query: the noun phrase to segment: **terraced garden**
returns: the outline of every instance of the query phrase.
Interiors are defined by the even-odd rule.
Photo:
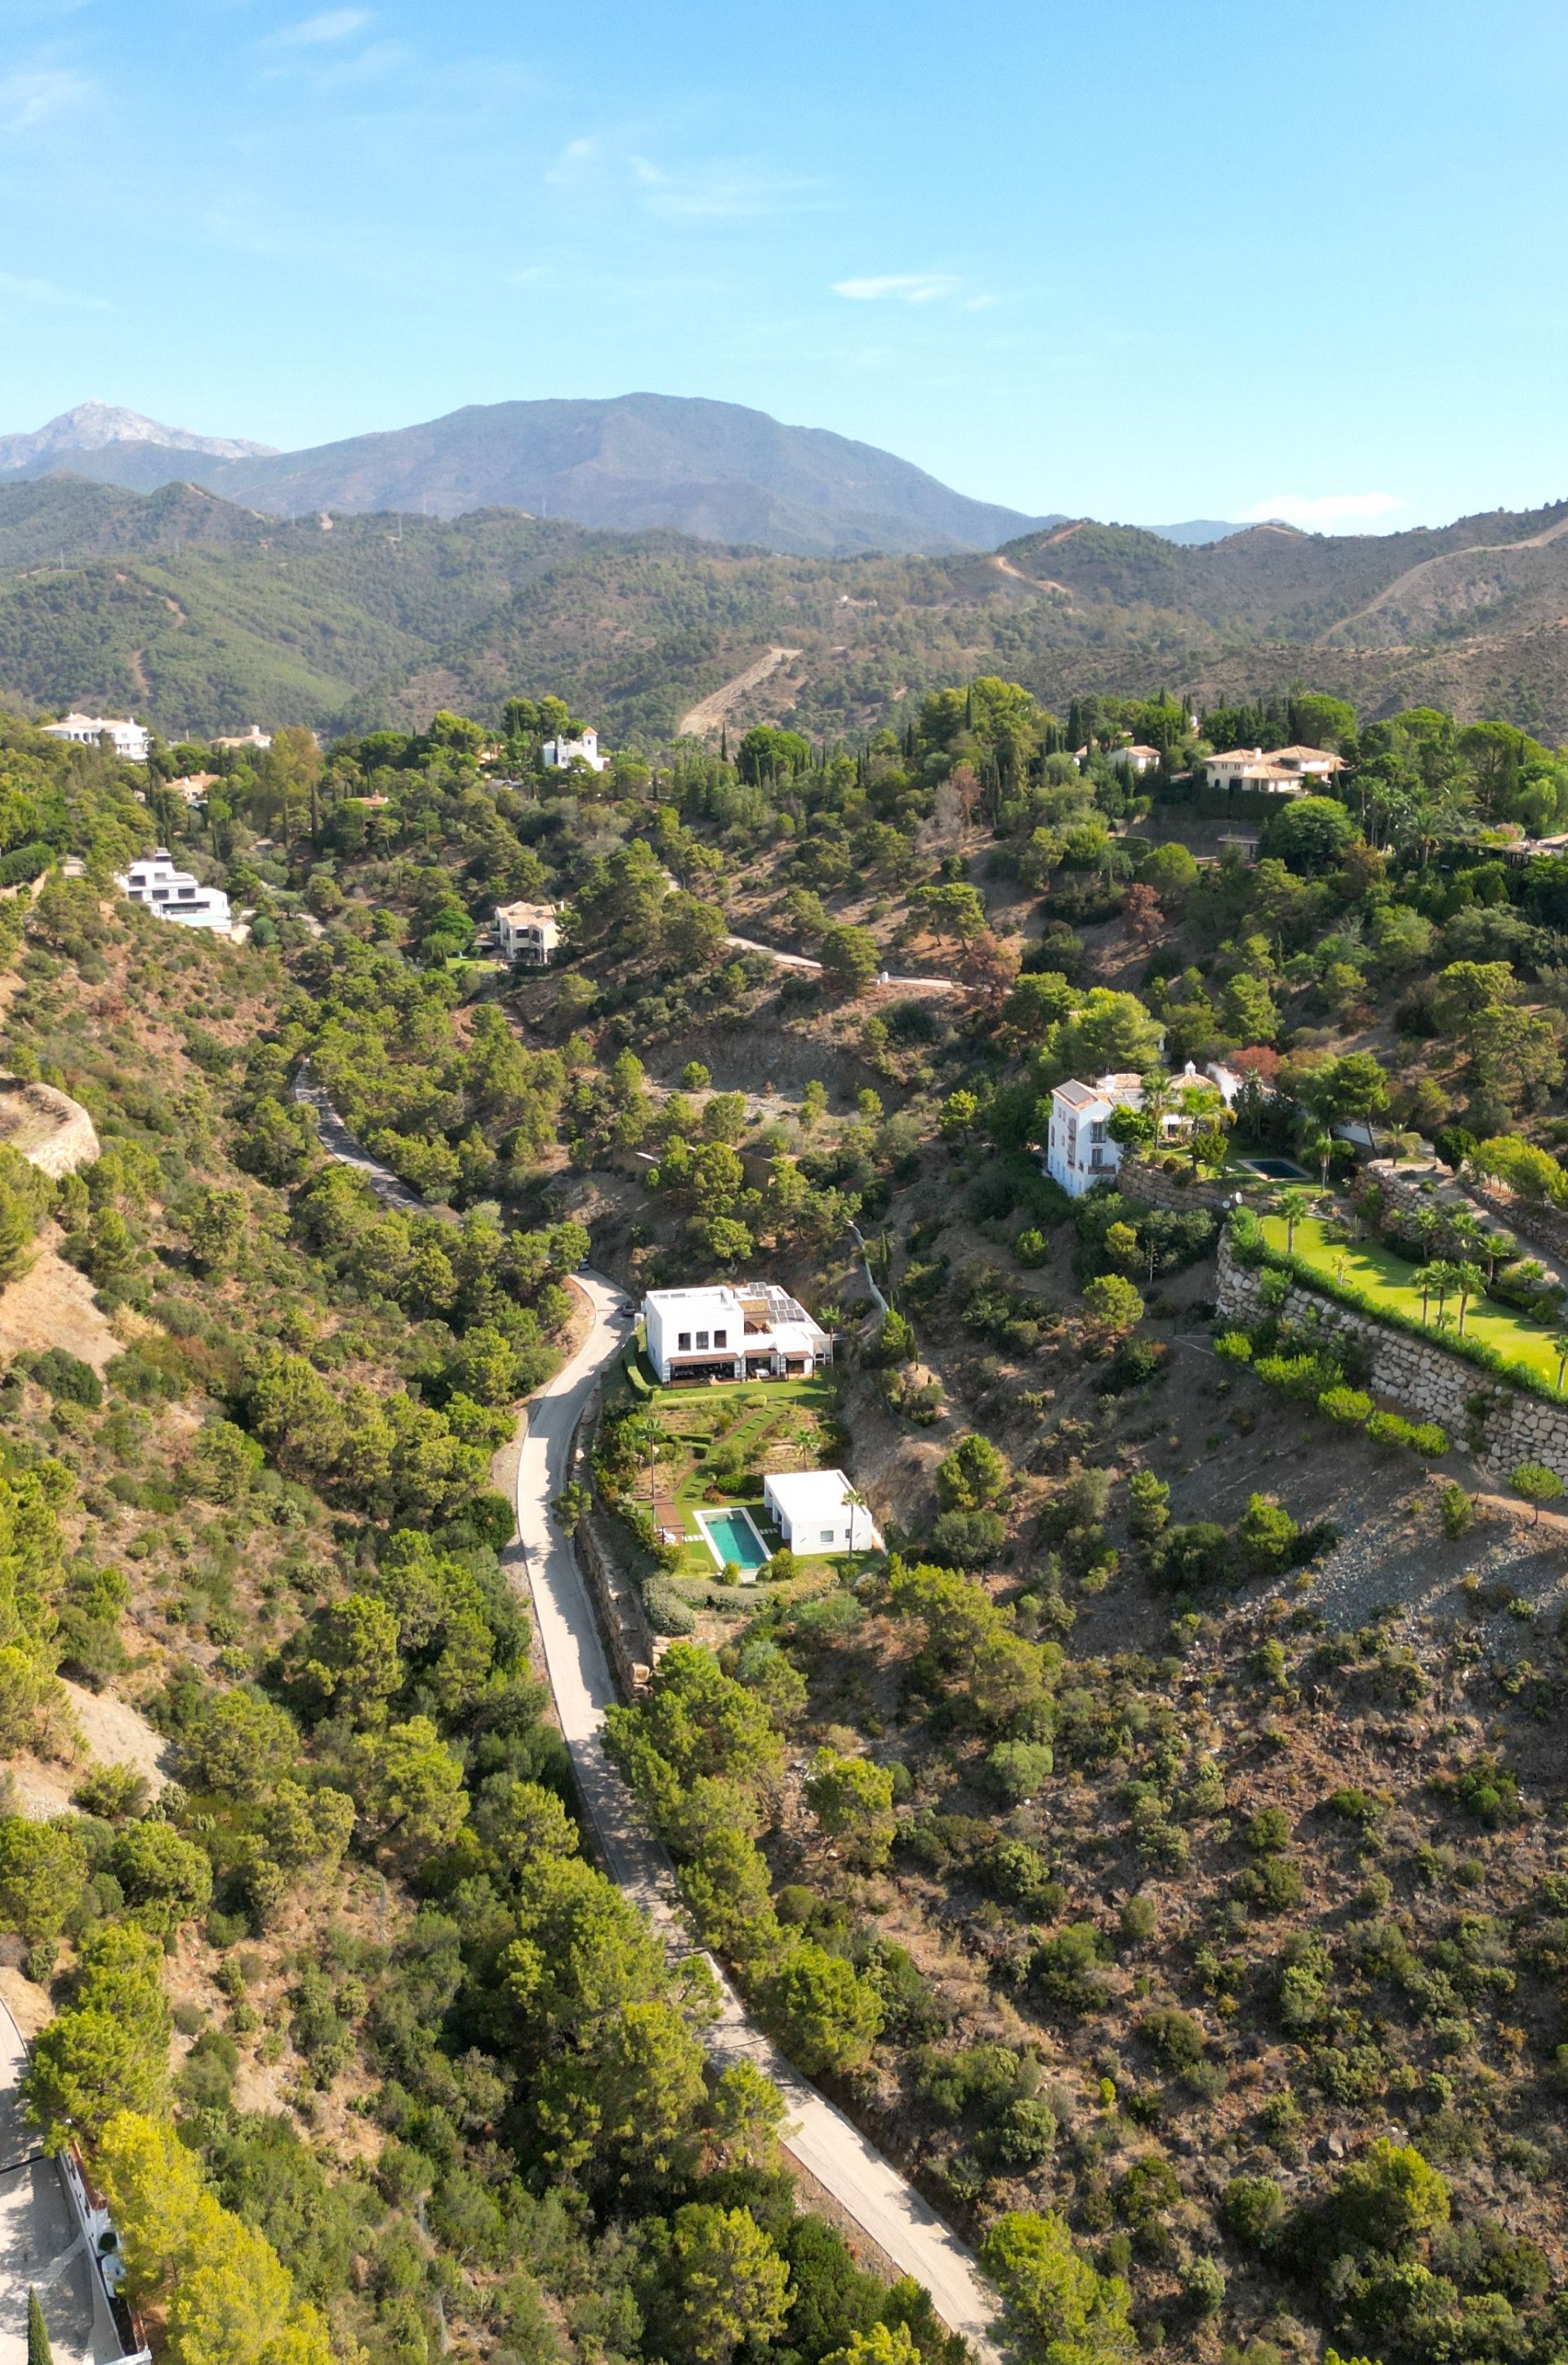
[[[1374,1241],[1346,1241],[1336,1226],[1317,1217],[1301,1217],[1294,1225],[1293,1241],[1284,1217],[1268,1215],[1260,1219],[1265,1241],[1271,1255],[1288,1256],[1310,1276],[1319,1277],[1329,1294],[1343,1297],[1374,1317],[1383,1311],[1403,1328],[1425,1330],[1436,1345],[1456,1346],[1461,1339],[1459,1300],[1450,1293],[1442,1307],[1429,1283],[1423,1301],[1422,1269]],[[1555,1328],[1480,1294],[1471,1298],[1463,1311],[1463,1341],[1486,1349],[1546,1393],[1568,1394],[1558,1386],[1562,1359]]]

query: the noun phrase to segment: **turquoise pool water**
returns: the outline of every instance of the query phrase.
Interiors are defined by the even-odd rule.
[[[699,1521],[720,1565],[732,1561],[743,1571],[753,1571],[764,1565],[770,1556],[748,1514],[743,1509],[726,1509],[700,1512]]]

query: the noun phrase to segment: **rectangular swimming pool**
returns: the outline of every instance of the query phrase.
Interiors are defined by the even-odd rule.
[[[748,1511],[740,1506],[697,1512],[697,1521],[718,1567],[733,1561],[744,1575],[753,1574],[766,1564],[771,1555]]]
[[[1244,1158],[1241,1162],[1255,1172],[1268,1180],[1308,1182],[1310,1178],[1305,1169],[1287,1158],[1268,1156]]]

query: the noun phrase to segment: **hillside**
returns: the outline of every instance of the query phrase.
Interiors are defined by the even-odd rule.
[[[553,400],[468,406],[434,421],[286,454],[182,434],[90,404],[30,437],[0,438],[0,474],[64,468],[145,490],[177,478],[200,482],[231,500],[280,513],[406,510],[445,518],[499,505],[624,533],[667,528],[700,540],[807,555],[990,547],[1031,523],[1021,512],[962,497],[897,456],[823,430],[789,426],[738,404],[639,393],[607,400]]]
[[[776,645],[800,651],[786,673],[764,671],[723,707],[731,727],[783,719],[818,738],[849,737],[902,718],[928,688],[973,673],[1003,672],[1061,711],[1080,693],[1148,695],[1164,684],[1208,701],[1280,692],[1305,678],[1375,716],[1412,702],[1502,717],[1553,740],[1568,739],[1568,510],[1490,514],[1397,536],[1323,537],[1260,525],[1206,545],[1178,546],[1151,532],[1084,521],[1017,537],[995,554],[821,558],[721,547],[671,532],[609,533],[497,508],[442,521],[402,513],[273,520],[187,485],[144,495],[60,476],[0,488],[0,694],[39,709],[75,704],[133,709],[167,733],[219,731],[260,717],[331,731],[424,719],[443,704],[495,717],[508,695],[549,682],[614,736],[667,745],[687,711],[748,672]]]
[[[1568,756],[1430,714],[1359,728],[1345,796],[1285,808],[1255,862],[1199,863],[1219,825],[1117,775],[1102,734],[1183,727],[1178,708],[1090,717],[1083,769],[1025,691],[962,676],[863,756],[701,754],[596,783],[540,770],[552,711],[513,705],[503,779],[472,722],[232,762],[208,811],[167,816],[180,854],[251,915],[243,946],[166,925],[113,895],[109,876],[154,825],[131,767],[0,723],[11,875],[69,851],[88,869],[0,904],[5,1062],[90,1111],[103,1154],[56,1184],[0,1153],[0,1504],[18,1566],[0,1690],[14,1787],[0,1800],[0,1983],[39,2041],[25,2089],[40,2133],[72,2127],[112,2200],[169,2365],[191,2291],[223,2260],[238,2322],[267,2300],[296,2364],[410,2365],[442,2353],[515,2365],[964,2365],[924,2298],[792,2178],[769,2081],[712,2055],[700,1956],[665,1955],[638,1853],[599,1867],[577,1786],[627,1785],[666,1840],[695,1933],[767,2035],[971,2246],[1006,2307],[1005,2354],[1196,2365],[1561,2365],[1568,2307],[1564,1577],[1562,1320],[1568,861],[1506,868],[1473,824],[1568,813]],[[742,1275],[783,1283],[834,1338],[831,1368],[794,1377],[661,1385],[627,1324],[586,1371],[585,1256],[595,1302]],[[1057,1082],[1160,1059],[1243,1074],[1235,1109],[1183,1082],[1112,1186],[1072,1199],[1039,1169]],[[597,1766],[562,1687],[558,1573],[603,1564],[624,1677]],[[881,1531],[875,1550],[773,1526],[767,1478],[845,1471]],[[1463,1184],[1358,1160],[1326,1127],[1355,1112],[1436,1136]],[[504,971],[477,932],[518,894],[571,913],[550,968]],[[557,529],[532,592],[603,598],[605,544]],[[536,1398],[571,1353],[586,1455],[556,1469]],[[385,1203],[296,1085],[312,1083],[403,1192]],[[407,584],[434,609],[454,529],[433,526]],[[266,535],[289,580],[353,543]],[[71,1334],[38,1339],[30,1290],[71,1285]],[[467,556],[497,576],[525,555],[481,519]],[[684,546],[647,538],[648,611]],[[732,560],[736,600],[789,588]]]

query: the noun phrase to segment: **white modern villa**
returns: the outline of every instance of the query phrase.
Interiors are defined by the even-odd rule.
[[[116,880],[129,900],[151,910],[157,916],[225,934],[231,929],[230,899],[223,891],[200,884],[192,874],[176,868],[167,849],[160,847],[150,857],[138,859]]]
[[[764,1480],[764,1502],[786,1545],[797,1554],[819,1556],[865,1550],[881,1551],[883,1542],[868,1511],[842,1471],[834,1470],[767,1474]]]
[[[542,752],[544,768],[548,769],[566,768],[577,758],[595,772],[604,771],[610,759],[599,753],[596,728],[588,726],[576,738],[555,738],[544,742]]]
[[[812,1376],[832,1363],[832,1339],[789,1293],[773,1283],[744,1282],[648,1292],[643,1306],[647,1357],[661,1384],[682,1381],[738,1380]]]
[[[1109,1122],[1118,1108],[1142,1109],[1145,1094],[1143,1077],[1135,1072],[1114,1072],[1089,1082],[1070,1079],[1054,1088],[1044,1162],[1047,1172],[1073,1198],[1081,1197],[1096,1183],[1111,1179],[1119,1170],[1123,1147],[1109,1135]],[[1174,1094],[1207,1086],[1229,1106],[1240,1082],[1226,1070],[1213,1068],[1202,1074],[1189,1060],[1183,1071],[1170,1079]],[[1181,1138],[1192,1121],[1178,1102],[1161,1111],[1159,1125],[1163,1141]]]
[[[498,947],[505,962],[538,967],[548,967],[551,956],[561,941],[554,905],[517,902],[495,908],[495,927]]]
[[[1203,759],[1203,768],[1210,787],[1240,788],[1260,792],[1289,796],[1309,792],[1329,781],[1343,767],[1343,758],[1335,753],[1301,745],[1293,745],[1266,752],[1257,747],[1228,750]]]
[[[58,721],[41,726],[44,734],[84,745],[98,746],[106,744],[113,754],[121,759],[140,763],[148,761],[150,731],[131,718],[114,719],[92,716],[73,711]]]

